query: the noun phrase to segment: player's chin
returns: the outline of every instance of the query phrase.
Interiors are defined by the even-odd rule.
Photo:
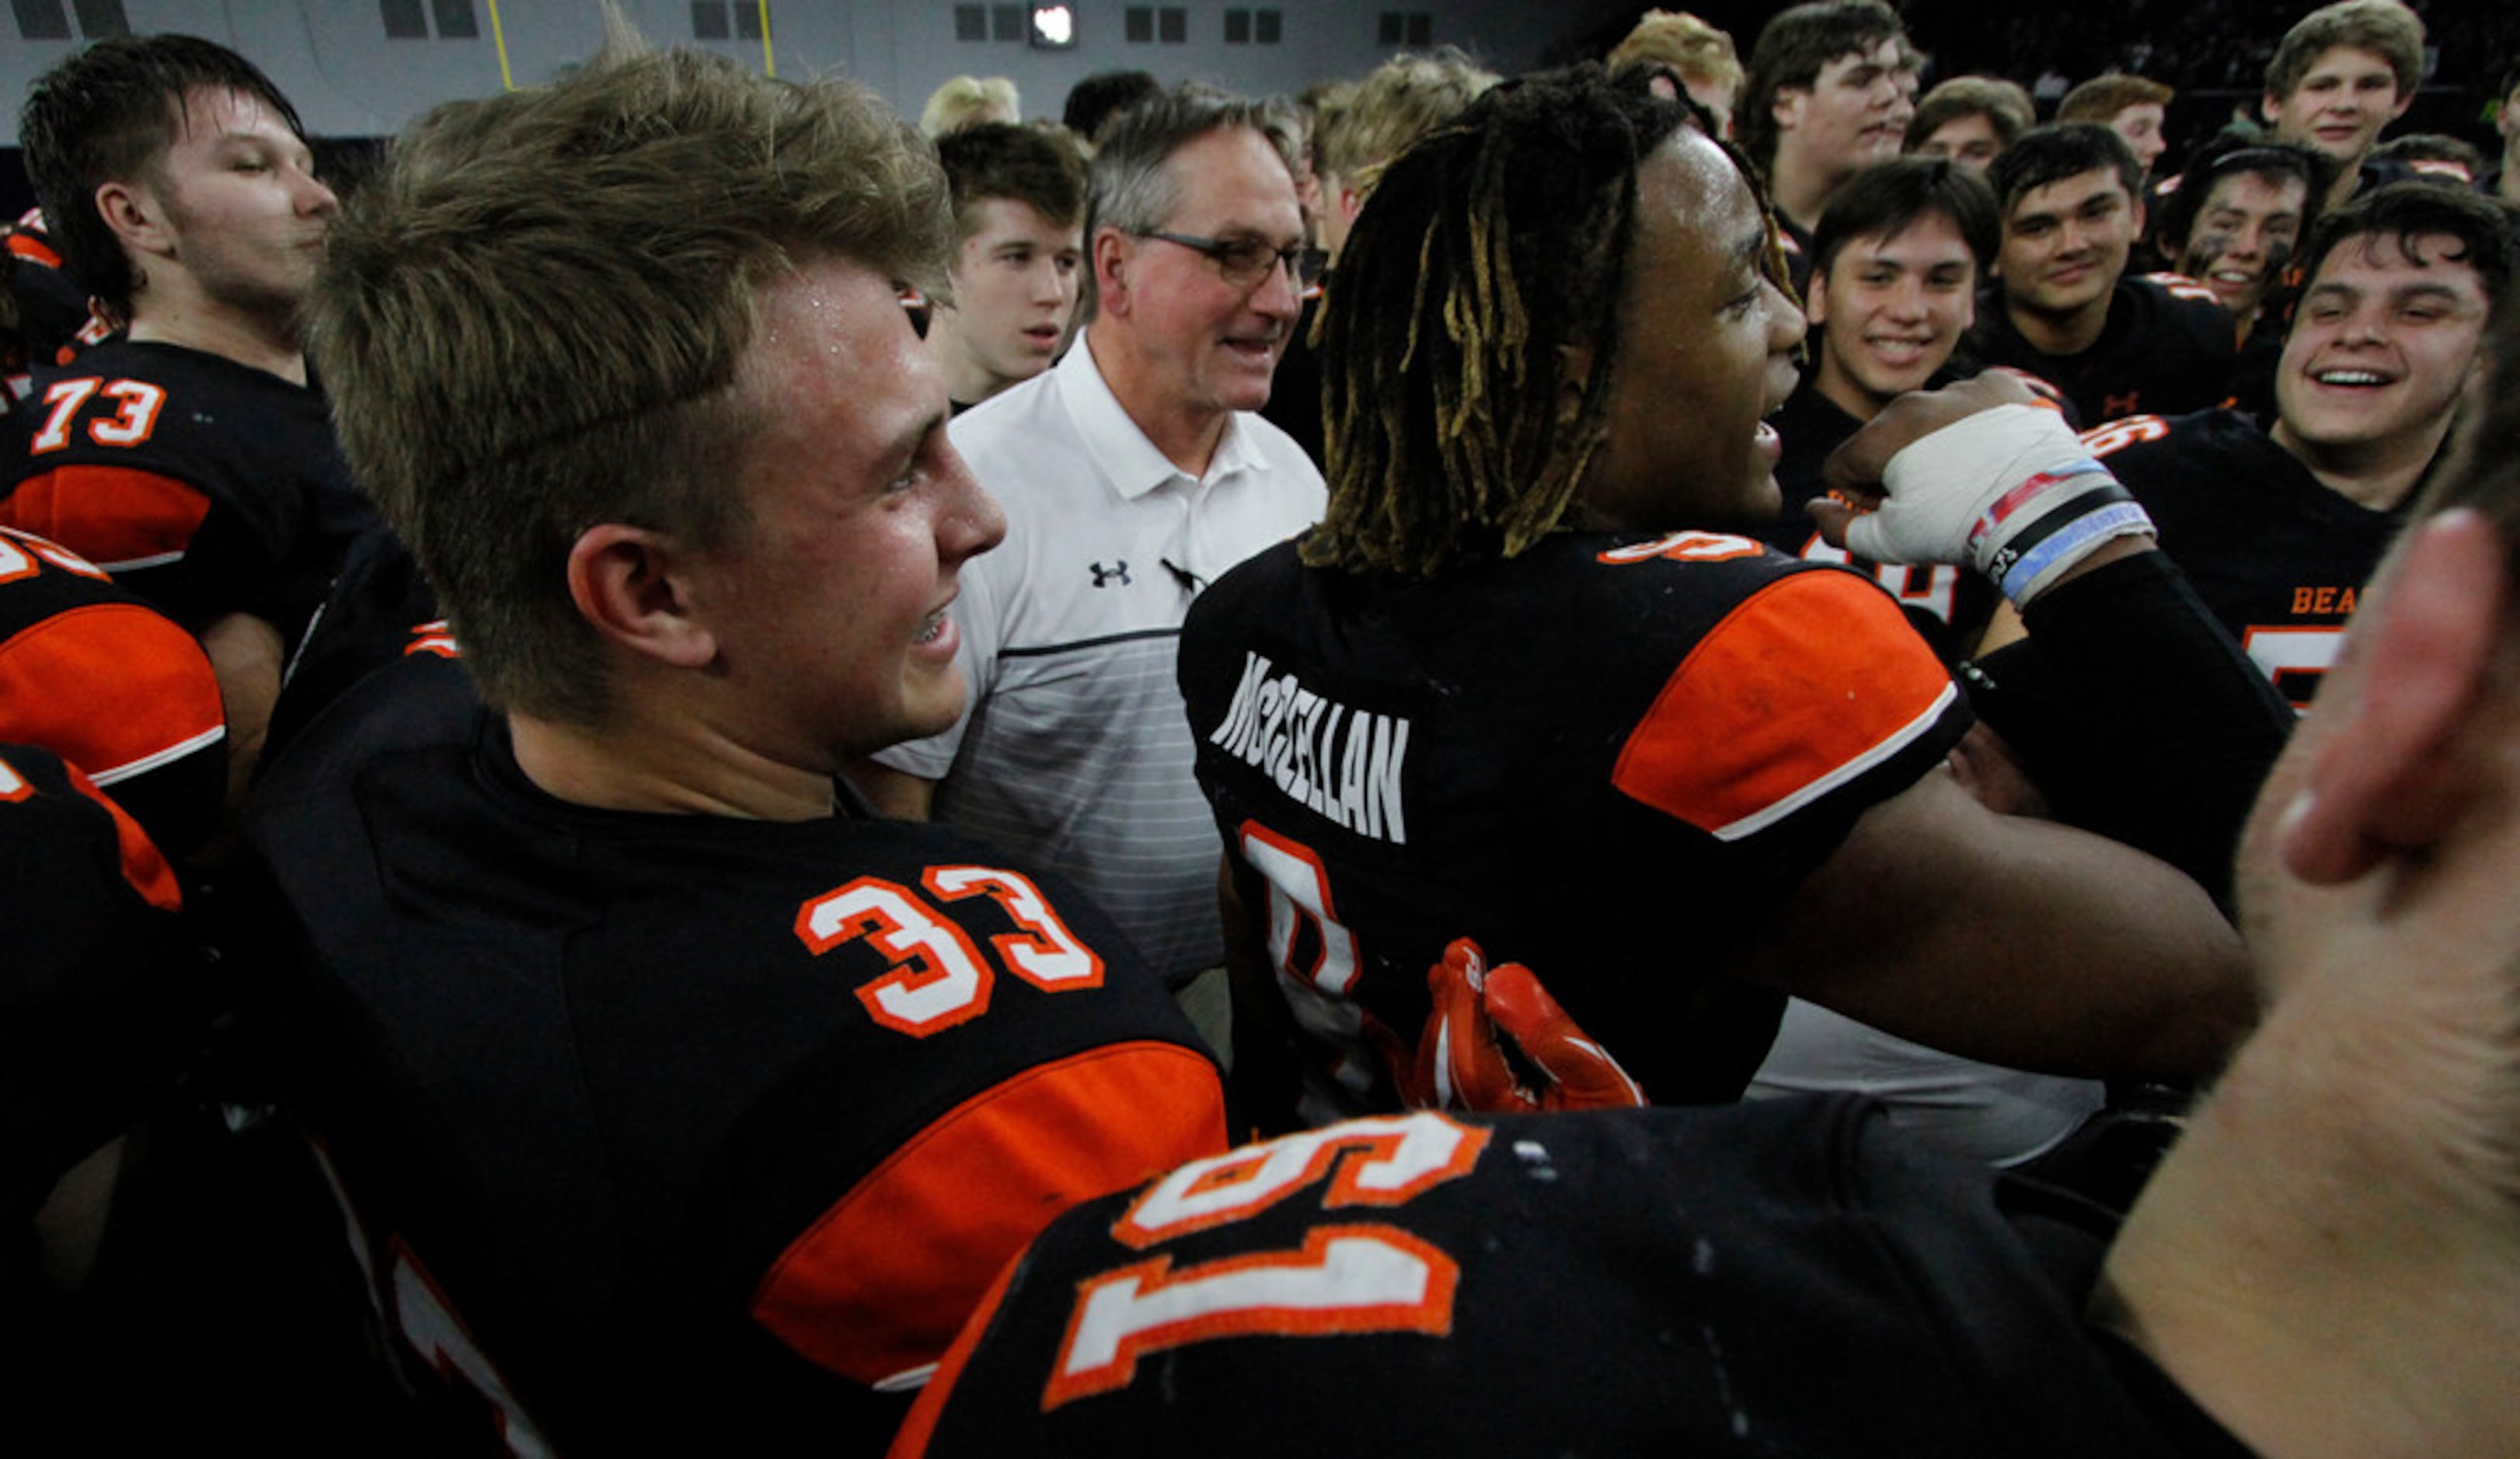
[[[1698,524],[1707,529],[1755,534],[1775,524],[1782,514],[1781,491],[1771,463],[1757,460],[1744,473],[1741,489],[1730,500],[1709,504]]]
[[[968,685],[958,664],[939,666],[914,666],[905,674],[898,719],[900,731],[895,742],[927,737],[951,729],[963,713],[968,699]]]

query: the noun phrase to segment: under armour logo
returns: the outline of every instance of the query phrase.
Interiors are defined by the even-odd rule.
[[[1099,589],[1109,586],[1114,582],[1121,586],[1130,586],[1132,581],[1128,563],[1121,559],[1114,566],[1107,568],[1098,561],[1089,565],[1094,578],[1093,586]]]

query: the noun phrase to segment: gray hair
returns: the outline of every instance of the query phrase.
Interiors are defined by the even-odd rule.
[[[1180,179],[1164,165],[1175,152],[1200,137],[1219,130],[1245,128],[1261,133],[1287,167],[1290,179],[1296,174],[1299,122],[1292,105],[1282,97],[1246,98],[1192,81],[1147,98],[1113,118],[1098,138],[1091,166],[1084,235],[1089,251],[1100,229],[1107,226],[1128,234],[1142,234],[1165,227],[1180,200]],[[1087,271],[1085,317],[1093,317],[1096,301],[1092,270]]]

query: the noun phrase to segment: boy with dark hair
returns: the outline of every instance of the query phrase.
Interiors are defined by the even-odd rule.
[[[1050,368],[1069,333],[1080,290],[1084,168],[1071,144],[1039,128],[1015,124],[984,123],[950,132],[935,142],[955,208],[955,245],[949,261],[950,299],[934,312],[927,343],[942,369],[958,412]]]
[[[2279,355],[2292,294],[2283,285],[2295,254],[2328,191],[2334,165],[2322,153],[2297,145],[2225,136],[2209,143],[2189,159],[2178,185],[2163,196],[2156,218],[2155,241],[2178,274],[2206,286],[2231,316],[2239,346],[2232,381],[2232,396],[2240,409],[2257,416],[2272,410],[2273,370]]]
[[[203,39],[158,34],[104,40],[65,60],[33,84],[20,120],[29,170],[67,263],[123,332],[61,364],[39,362],[19,419],[14,490],[0,501],[0,523],[52,540],[102,567],[200,639],[215,669],[226,707],[231,782],[241,795],[278,690],[285,651],[306,624],[349,541],[374,515],[340,463],[323,395],[308,385],[298,317],[335,207],[290,104],[249,62]]]
[[[1160,93],[1164,88],[1151,73],[1137,69],[1097,71],[1079,80],[1070,89],[1062,105],[1061,123],[1089,150],[1110,119],[1136,104]]]
[[[1978,285],[1996,257],[2001,234],[1994,197],[1977,173],[1955,161],[1908,156],[1858,173],[1831,200],[1815,234],[1805,311],[1811,330],[1809,370],[1776,420],[1783,451],[1776,472],[1783,504],[1782,517],[1759,535],[1787,554],[1845,562],[1876,575],[1947,662],[1959,657],[1960,640],[1982,624],[1993,601],[1949,565],[1905,566],[1857,562],[1821,539],[1807,505],[1826,492],[1822,465],[1836,447],[1900,394],[1941,382],[1954,352],[1973,323]]]
[[[1905,153],[1953,160],[1980,172],[2013,140],[2037,122],[2030,96],[2013,82],[1987,76],[1958,76],[1936,84],[1920,101],[1905,134]]]
[[[2497,205],[2463,190],[2402,182],[2373,191],[2319,221],[2301,258],[2305,281],[2273,377],[2274,417],[2265,428],[2238,411],[2213,411],[2175,420],[2145,417],[2113,422],[2084,438],[2152,512],[2163,548],[2179,561],[2210,608],[2293,703],[2309,704],[2382,553],[2404,522],[2407,503],[2440,458],[2471,379],[2484,365],[2479,346],[2495,303],[2509,292],[2517,246]]]
[[[2075,87],[2059,102],[2053,122],[2092,121],[2108,126],[2123,138],[2148,175],[2168,145],[2164,136],[2167,108],[2176,96],[2175,89],[2161,82],[2135,75],[2115,73],[2094,77]]]
[[[1804,247],[1831,193],[1856,171],[1898,155],[1913,109],[1920,62],[1896,12],[1879,0],[1812,0],[1778,13],[1762,29],[1752,52],[1733,127],[1742,149],[1765,176],[1778,221],[1795,249]],[[1797,285],[1808,271],[1796,264]]]
[[[2234,347],[2232,323],[2208,290],[2177,276],[2127,277],[2129,257],[2143,225],[2142,169],[2117,133],[2094,122],[2045,125],[2025,134],[1991,166],[1988,179],[2002,204],[2003,238],[1994,286],[1983,292],[1968,350],[1979,365],[2017,368],[2054,384],[2087,425],[2146,411],[2188,411],[2222,404],[2229,395]]]

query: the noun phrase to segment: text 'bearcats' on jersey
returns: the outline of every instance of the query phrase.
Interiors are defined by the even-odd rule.
[[[1841,568],[1792,561],[1739,537],[1687,532],[1657,539],[1556,533],[1522,554],[1402,586],[1303,567],[1286,544],[1228,574],[1192,607],[1179,669],[1206,791],[1305,1045],[1307,1122],[1397,1108],[1394,1080],[1430,1008],[1425,976],[1455,937],[1475,937],[1492,959],[1529,965],[1578,1022],[1605,1040],[1657,1103],[1733,1099],[1768,1047],[1782,995],[1707,975],[1710,950],[1720,950],[1836,849],[1860,815],[1935,767],[1970,722],[1953,683],[1878,586]]]
[[[481,711],[458,663],[418,652],[371,674],[305,730],[256,793],[247,830],[310,948],[284,1001],[306,1019],[292,1092],[380,1241],[382,1299],[421,1356],[534,1424],[561,1449],[850,1453],[879,1449],[918,1380],[1004,1263],[1057,1210],[1225,1146],[1222,1090],[1212,1056],[1104,918],[1054,877],[1011,867],[998,852],[932,826],[846,817],[797,822],[592,810],[545,796],[518,770],[500,718]]]
[[[1842,1099],[1462,1121],[1428,1112],[1357,1120],[1199,1161],[1134,1194],[1087,1205],[1054,1223],[992,1295],[904,1426],[893,1459],[1016,1454],[1375,1455],[1952,1455],[2131,1459],[2241,1452],[2139,1359],[2092,1339],[2078,1320],[2101,1241],[2092,1232],[1991,1199],[1984,1169],[1931,1156],[1860,1101]]]
[[[2177,562],[2214,615],[2295,707],[2308,707],[2341,644],[2342,633],[2382,554],[2406,517],[2403,508],[2375,511],[2328,488],[2248,418],[2235,411],[2208,411],[2169,420],[2146,415],[2087,431],[2083,441],[2143,505],[2156,524],[2159,546]]]

